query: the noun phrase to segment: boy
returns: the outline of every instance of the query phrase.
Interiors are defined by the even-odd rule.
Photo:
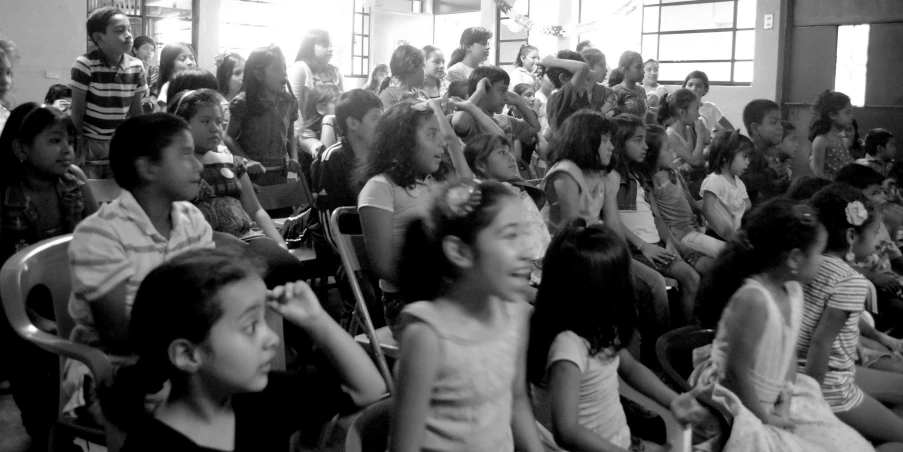
[[[129,19],[120,9],[112,7],[101,7],[90,13],[87,22],[87,34],[98,48],[77,58],[71,70],[72,104],[71,115],[79,137],[76,152],[76,164],[83,168],[89,178],[108,178],[110,173],[108,161],[110,141],[114,131],[128,117],[143,114],[141,103],[144,94],[148,89],[143,63],[129,54],[133,44]]]
[[[557,58],[546,57],[541,64],[546,68],[545,74],[557,90],[550,95],[546,109],[549,126],[553,135],[557,132],[561,124],[571,115],[578,110],[591,107],[586,91],[592,82],[590,78],[591,72],[590,67],[579,53],[565,49],[558,52]]]
[[[770,147],[766,152],[766,156],[769,166],[769,171],[775,182],[775,189],[776,193],[785,193],[790,185],[792,174],[791,166],[794,158],[800,147],[797,136],[795,133],[796,127],[788,121],[782,121],[782,139],[780,145]]]
[[[464,59],[448,68],[446,79],[450,82],[461,80],[467,81],[474,70],[488,59],[490,50],[489,41],[493,35],[490,31],[481,27],[472,27],[464,30],[460,39],[460,46],[465,52]]]
[[[747,131],[756,148],[749,153],[749,164],[745,172],[740,176],[746,187],[749,198],[753,206],[766,200],[783,194],[787,187],[776,180],[775,173],[770,170],[768,161],[766,157],[766,151],[773,146],[780,146],[784,137],[779,106],[773,101],[765,99],[756,99],[747,104],[743,111],[743,120]]]
[[[55,107],[66,113],[70,112],[72,92],[71,88],[66,85],[60,84],[54,84],[49,88],[44,101],[45,104]]]
[[[890,170],[894,164],[894,160],[896,153],[895,141],[892,134],[887,130],[880,128],[873,129],[866,135],[864,149],[866,154],[864,158],[856,160],[855,163],[867,166],[871,168],[885,178],[889,176]]]

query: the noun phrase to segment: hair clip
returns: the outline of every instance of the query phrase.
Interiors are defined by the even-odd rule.
[[[180,94],[179,99],[174,110],[170,113],[177,114],[179,111],[183,101],[185,100],[191,95],[197,91],[195,90],[187,90],[189,91],[185,91],[178,93]]]
[[[854,201],[849,203],[848,203],[845,209],[846,219],[848,223],[854,226],[862,226],[868,218],[868,212],[862,202],[858,201]]]
[[[818,223],[816,216],[813,209],[809,206],[805,204],[799,204],[792,207],[794,214],[798,217],[803,224],[808,225],[813,225]]]
[[[448,208],[449,213],[452,218],[459,218],[464,217],[472,213],[481,202],[481,191],[478,187],[470,185],[459,185],[448,190],[445,201]]]

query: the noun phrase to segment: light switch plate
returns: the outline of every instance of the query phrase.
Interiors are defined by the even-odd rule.
[[[61,77],[60,73],[55,71],[45,71],[45,78],[55,80],[59,80]]]
[[[772,29],[774,24],[773,25],[774,15],[772,14],[766,14],[764,17],[764,29]]]

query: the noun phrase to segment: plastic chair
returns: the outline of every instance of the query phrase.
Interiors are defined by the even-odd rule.
[[[75,359],[87,365],[99,385],[108,383],[111,376],[111,362],[107,355],[95,348],[71,342],[67,339],[75,325],[67,310],[71,291],[71,278],[68,255],[68,248],[73,236],[64,235],[37,243],[15,254],[0,268],[0,294],[6,314],[14,330],[23,338],[43,349],[60,356],[60,375],[65,358]],[[51,432],[50,450],[64,449],[67,438],[75,437],[105,446],[112,452],[117,452],[123,439],[122,434],[111,425],[105,425],[103,429],[85,425],[70,417],[63,415],[62,409],[67,399],[61,391],[58,419]],[[26,301],[32,290],[44,286],[52,295],[57,332],[57,336],[36,328],[26,313]],[[28,365],[22,362],[15,365]]]
[[[363,327],[365,333],[355,336],[355,341],[369,347],[376,360],[377,365],[386,383],[390,393],[394,394],[393,380],[385,356],[397,357],[398,348],[387,326],[376,330],[373,325],[368,308],[368,304],[362,291],[360,279],[364,277],[363,272],[370,268],[357,209],[352,207],[343,207],[335,210],[330,221],[330,228],[335,241],[355,299],[355,307],[349,333],[355,335],[359,327]]]
[[[96,201],[100,204],[111,202],[120,196],[122,192],[122,188],[118,186],[118,185],[114,179],[88,179],[88,186],[94,196]]]
[[[365,408],[352,423],[345,440],[345,452],[382,452],[387,451],[390,421],[393,399],[387,398]]]

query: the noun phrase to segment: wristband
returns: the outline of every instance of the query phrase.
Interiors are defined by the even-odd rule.
[[[334,124],[330,123],[325,123],[325,122],[321,124],[321,128],[322,126],[326,126],[333,127],[334,129]]]

